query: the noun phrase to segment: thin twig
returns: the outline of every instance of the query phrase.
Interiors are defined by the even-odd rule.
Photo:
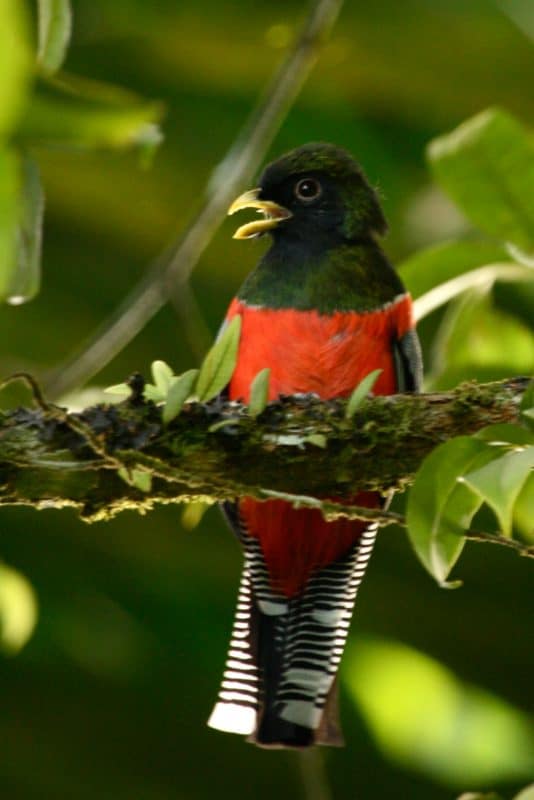
[[[534,545],[528,545],[513,539],[498,535],[472,530],[468,530],[465,534],[467,540],[486,544],[491,543],[507,547],[512,549],[518,553],[518,555],[529,558],[534,558]]]
[[[194,267],[222,221],[225,212],[239,187],[256,171],[282,122],[315,64],[322,46],[338,16],[343,0],[315,0],[296,43],[275,75],[259,103],[223,160],[217,167],[208,188],[208,195],[204,206],[185,232],[156,262],[145,278],[128,295],[113,315],[95,333],[87,345],[48,375],[44,385],[48,395],[57,398],[87,381],[118,354],[142,329],[165,304],[169,297],[169,285],[176,292],[186,283]]]
[[[12,374],[1,381],[0,382],[0,390],[12,382],[20,381],[26,385],[31,391],[33,399],[38,407],[44,412],[50,413],[57,408],[48,403],[45,399],[39,383],[30,373],[20,371]]]
[[[407,529],[407,522],[405,516],[395,512],[352,505],[337,503],[306,495],[297,495],[263,489],[262,494],[265,499],[281,499],[292,504],[294,508],[310,508],[320,510],[326,520],[332,520],[341,517],[372,521],[383,527],[390,525],[397,525]],[[534,558],[534,545],[529,545],[501,535],[473,530],[466,530],[463,535],[470,541],[482,543],[491,543],[507,547],[514,550],[523,557]]]

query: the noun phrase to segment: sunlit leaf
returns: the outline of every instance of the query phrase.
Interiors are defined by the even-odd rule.
[[[262,413],[266,406],[268,401],[270,375],[271,371],[269,368],[265,368],[257,373],[250,386],[250,394],[248,408],[250,416],[255,417]]]
[[[416,553],[425,567],[440,584],[444,584],[464,545],[464,533],[482,502],[481,497],[457,479],[470,470],[498,457],[502,450],[477,439],[465,436],[453,439],[439,446],[424,461],[418,472],[408,497],[407,510],[408,535]]]
[[[147,383],[144,387],[143,394],[144,398],[151,401],[155,403],[160,403],[166,400],[166,391],[161,390],[153,384]]]
[[[105,393],[127,397],[131,395],[131,387],[125,383],[121,383],[104,388]]]
[[[473,471],[468,472],[462,479],[480,498],[492,508],[498,518],[501,529],[506,536],[511,536],[513,510],[515,502],[529,475],[534,469],[534,446],[530,446],[523,449],[507,453],[501,457]],[[532,501],[532,518],[534,521],[534,495]]]
[[[228,384],[234,371],[236,363],[241,327],[241,317],[237,314],[225,328],[219,338],[209,351],[201,365],[196,388],[196,394],[201,402],[207,402],[221,392]]]
[[[162,360],[157,360],[151,363],[151,370],[155,386],[164,397],[167,393],[171,384],[174,374],[171,367]]]
[[[348,401],[345,412],[345,418],[350,419],[353,417],[356,411],[361,405],[371,391],[382,371],[382,369],[376,369],[365,376],[352,393]]]
[[[385,755],[405,768],[414,769],[454,786],[463,787],[470,784],[487,785],[496,782],[528,779],[534,772],[534,726],[532,718],[496,695],[461,681],[441,663],[399,642],[359,639],[358,643],[349,649],[345,662],[344,677],[348,688],[379,747]]]
[[[1,82],[0,105],[0,135],[4,135],[12,130],[26,101],[32,67],[29,43],[29,33],[25,5],[21,0],[3,0],[0,4],[0,78]]]
[[[21,160],[21,169],[22,179],[20,195],[19,222],[17,230],[17,242],[16,263],[9,288],[8,302],[13,305],[19,305],[33,298],[40,288],[41,266],[42,231],[45,201],[37,163],[33,158],[26,156]]]
[[[55,72],[63,63],[70,38],[72,25],[72,16],[70,0],[38,0],[38,63],[45,72]]]
[[[192,530],[199,525],[205,513],[209,507],[209,503],[197,502],[192,502],[186,504],[181,517],[182,526],[187,530]]]
[[[16,251],[19,216],[20,188],[20,180],[19,159],[11,149],[0,144],[0,300],[7,300],[11,295],[11,288],[16,281],[17,266]]]
[[[163,422],[167,424],[179,414],[185,402],[191,395],[199,371],[196,369],[192,369],[179,376],[172,379],[166,395],[165,404],[162,413]]]
[[[534,252],[534,145],[531,134],[511,115],[501,109],[488,109],[466,121],[452,132],[432,141],[428,148],[428,158],[432,169],[438,181],[471,221],[492,237],[512,242],[529,253]]]
[[[37,619],[37,602],[33,589],[25,577],[18,572],[4,564],[0,564],[0,645],[3,650],[12,653],[19,651],[29,639],[34,629]]]

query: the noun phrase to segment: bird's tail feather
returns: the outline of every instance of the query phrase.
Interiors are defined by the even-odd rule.
[[[245,563],[228,657],[218,700],[208,724],[217,729],[249,735],[250,740],[264,747],[305,747],[315,744],[341,745],[343,741],[337,717],[337,689],[335,679],[348,632],[356,594],[370,556],[376,534],[376,527],[369,527],[345,557],[315,572],[310,578],[303,592],[291,598],[276,594],[271,587],[258,540],[248,536],[245,543]]]

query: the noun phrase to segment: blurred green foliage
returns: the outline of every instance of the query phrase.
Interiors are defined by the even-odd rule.
[[[33,86],[30,56],[32,2],[1,0],[0,51],[0,257],[8,264],[20,218],[11,213],[21,185],[17,163],[21,146],[38,162],[47,203],[41,293],[26,306],[1,308],[0,330],[2,374],[24,367],[37,374],[61,361],[114,310],[154,254],[181,229],[200,204],[206,182],[293,36],[303,8],[296,0],[269,2],[208,1],[77,0],[64,74],[40,74]],[[171,798],[303,796],[297,753],[259,752],[236,738],[204,728],[221,673],[240,568],[238,550],[214,510],[209,510],[192,533],[182,528],[176,508],[159,509],[144,519],[129,514],[105,525],[85,526],[67,512],[35,512],[15,508],[2,513],[2,558],[31,581],[41,609],[35,634],[17,657],[0,660],[3,706],[1,718],[0,795],[11,800],[94,798],[165,800]],[[531,621],[534,608],[531,562],[497,548],[468,545],[462,563],[463,590],[451,593],[438,590],[422,571],[402,536],[383,532],[357,604],[350,655],[342,667],[342,712],[348,747],[324,754],[333,797],[450,799],[458,788],[497,789],[507,797],[519,790],[530,764],[533,706]],[[484,241],[433,184],[422,160],[426,142],[487,107],[500,104],[531,126],[534,118],[531,84],[534,50],[528,36],[490,0],[378,0],[372,4],[348,3],[318,66],[278,136],[272,155],[309,140],[332,140],[351,149],[380,188],[391,225],[387,251],[409,276],[414,250],[459,236],[459,271],[507,259],[500,228],[484,230],[496,242]],[[486,380],[532,371],[533,289],[524,282],[499,280],[428,315],[419,326],[432,385],[443,389],[466,377]],[[194,293],[213,333],[229,301],[264,246],[232,242],[228,223],[213,241],[193,277]],[[167,307],[98,378],[99,386],[114,382],[158,357],[169,362],[176,374],[197,365],[171,307]],[[157,144],[161,102],[166,106],[165,139],[149,171],[142,170],[135,147]],[[434,704],[423,749],[405,747],[422,704]],[[441,263],[436,250],[427,268],[450,280],[451,255]],[[455,756],[454,745],[469,738],[471,758]],[[31,630],[32,593],[27,590],[26,636]],[[492,528],[491,512],[482,512],[481,525]],[[5,393],[5,403],[26,399]],[[2,594],[0,614],[10,614]]]

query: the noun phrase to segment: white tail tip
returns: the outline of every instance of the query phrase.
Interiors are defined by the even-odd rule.
[[[217,702],[207,723],[209,727],[219,730],[232,733],[247,735],[251,734],[256,728],[256,722],[257,712],[252,708],[228,702]]]

